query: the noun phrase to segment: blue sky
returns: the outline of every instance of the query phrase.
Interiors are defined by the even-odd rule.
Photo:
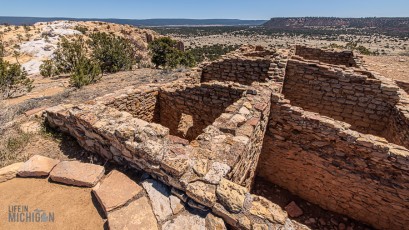
[[[345,17],[409,17],[409,0],[200,0],[144,0],[142,1],[132,0],[33,0],[2,0],[0,3],[0,16],[22,16],[45,17],[119,18],[130,19],[167,18],[195,18],[199,19],[210,18],[260,19],[268,19],[272,17],[324,16]]]

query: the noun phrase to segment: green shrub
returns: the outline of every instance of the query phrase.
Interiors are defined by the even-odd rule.
[[[92,57],[96,60],[101,64],[101,71],[111,73],[127,70],[131,70],[133,65],[139,61],[137,57],[137,49],[131,40],[110,34],[98,32],[99,33],[94,33],[90,36],[91,40],[89,42],[90,47],[92,50]]]
[[[239,46],[237,45],[228,45],[216,44],[214,45],[208,46],[206,45],[202,47],[198,47],[192,48],[188,50],[194,58],[195,62],[199,63],[204,61],[205,60],[213,61],[219,58],[223,55],[239,48]]]
[[[156,67],[170,68],[174,68],[178,66],[186,66],[191,67],[196,64],[192,54],[189,52],[182,52],[176,48],[177,41],[173,40],[169,37],[163,37],[153,41],[149,44],[149,48],[151,52],[152,58],[152,63],[154,63]]]
[[[83,86],[93,83],[97,82],[101,77],[101,70],[100,65],[94,60],[90,59],[86,59],[79,61],[77,65],[74,68],[74,70],[70,77],[70,81],[71,85],[76,86],[74,87],[80,88]]]
[[[45,77],[51,77],[57,74],[59,74],[58,73],[53,61],[51,60],[46,60],[40,65],[39,70],[40,68],[40,74]]]
[[[59,73],[73,73],[75,66],[79,64],[79,62],[85,59],[88,51],[84,39],[81,37],[76,37],[73,41],[69,41],[64,36],[59,43],[57,49],[54,53],[53,61]]]
[[[7,98],[11,96],[19,90],[24,89],[28,91],[32,91],[33,85],[32,87],[33,80],[29,79],[25,70],[21,68],[21,65],[17,63],[15,64],[10,64],[9,62],[5,61],[0,57],[0,91],[3,97]]]
[[[2,41],[0,39],[0,58],[5,56],[5,48]]]
[[[82,37],[78,37],[73,40],[69,42],[66,38],[62,38],[55,53],[51,64],[56,68],[55,72],[62,73],[70,73],[70,82],[74,87],[80,88],[85,85],[93,83],[100,79],[101,71],[100,65],[98,61],[88,57],[87,57],[88,49]]]
[[[82,34],[86,34],[86,33],[88,30],[88,28],[80,26],[78,26],[78,25],[74,27],[74,30],[80,31]]]

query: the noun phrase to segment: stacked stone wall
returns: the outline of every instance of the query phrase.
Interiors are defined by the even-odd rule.
[[[292,105],[298,106],[310,111],[319,113],[323,115],[331,117],[337,120],[344,121],[352,125],[352,129],[365,133],[377,135],[381,135],[390,140],[393,139],[383,134],[389,122],[394,105],[398,103],[399,99],[399,88],[392,82],[386,81],[367,72],[362,72],[346,71],[342,69],[329,66],[311,63],[301,60],[290,59],[288,63],[283,91],[286,98],[290,100]]]
[[[315,113],[305,111],[301,108],[290,105],[288,100],[284,100],[281,95],[275,95],[272,102],[270,120],[259,162],[258,174],[267,180],[283,187],[311,202],[315,203],[326,209],[347,215],[351,217],[382,229],[401,229],[406,227],[409,221],[408,203],[409,195],[409,167],[409,151],[404,147],[388,143],[384,139],[350,130],[349,124],[333,120]]]
[[[127,94],[123,94],[118,97],[112,98],[112,100],[106,102],[105,105],[119,110],[129,112],[133,117],[141,119],[150,122],[159,122],[159,117],[158,88],[152,88],[146,91],[140,90],[136,90]]]
[[[214,122],[216,118],[222,114],[227,107],[242,97],[244,90],[230,88],[222,86],[210,84],[209,85],[203,84],[202,85],[188,88],[178,89],[162,90],[159,97],[160,117],[160,124],[161,124],[170,129],[170,134],[178,136],[190,140],[194,139],[203,132],[203,129]]]
[[[285,72],[286,56],[281,56],[275,53],[268,53],[261,51],[250,53],[244,55],[238,55],[230,54],[221,59],[211,63],[203,65],[203,70],[201,78],[201,82],[217,81],[224,82],[228,81],[235,82],[245,85],[250,85],[255,82],[267,82],[272,80],[276,82],[282,82]]]
[[[405,81],[397,80],[395,81],[397,85],[407,93],[409,94],[409,82]]]
[[[169,129],[163,126],[137,118],[125,110],[121,111],[111,106],[111,102],[118,100],[134,100],[156,92],[158,87],[150,86],[139,88],[131,88],[78,105],[62,105],[46,110],[48,124],[74,136],[80,145],[89,151],[97,153],[107,159],[145,171],[154,177],[173,187],[176,194],[180,195],[189,206],[205,210],[210,209],[217,215],[221,217],[231,226],[243,229],[293,227],[293,223],[287,218],[287,214],[278,206],[263,198],[249,193],[249,189],[255,173],[257,163],[260,153],[270,111],[270,102],[271,88],[265,86],[247,87],[220,84],[215,84],[162,86],[159,90],[159,98],[164,95],[169,96],[174,92],[172,100],[181,100],[180,105],[189,102],[193,98],[198,98],[197,90],[209,93],[211,99],[218,100],[228,92],[232,101],[226,101],[220,102],[220,108],[226,106],[224,111],[213,123],[206,127],[198,137],[190,143],[186,140],[169,134]],[[158,100],[167,103],[168,98]],[[209,98],[200,93],[202,99]],[[118,108],[127,103],[120,102]],[[170,111],[162,111],[160,115]],[[203,106],[209,102],[202,102]]]
[[[340,51],[324,50],[317,48],[313,48],[297,45],[295,55],[303,57],[305,59],[313,60],[317,60],[324,63],[336,65],[343,65],[347,67],[358,67],[359,65],[359,61],[354,55],[352,51]]]

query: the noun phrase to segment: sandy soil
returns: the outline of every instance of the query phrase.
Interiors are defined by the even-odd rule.
[[[46,179],[29,179],[17,178],[0,184],[0,229],[90,229],[103,229],[104,222],[93,203],[91,195],[91,189],[87,188],[81,188],[62,185],[53,183],[49,183]],[[8,222],[9,205],[27,205],[29,213],[39,208],[47,213],[54,212],[54,222],[26,223],[14,223]]]
[[[368,69],[378,72],[383,76],[397,80],[409,81],[409,56],[365,56],[363,57]]]
[[[360,230],[371,230],[372,228],[360,222],[354,220],[345,216],[329,211],[323,209],[318,206],[307,201],[276,185],[264,180],[260,177],[256,177],[252,193],[262,196],[268,199],[279,206],[284,209],[289,203],[293,201],[302,209],[304,214],[299,217],[295,218],[290,218],[294,221],[306,225],[312,229],[323,230],[335,229]]]

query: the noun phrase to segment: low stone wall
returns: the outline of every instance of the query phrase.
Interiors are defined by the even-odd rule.
[[[288,100],[283,99],[282,95],[276,94],[273,98],[271,109],[270,120],[259,162],[258,174],[265,179],[283,187],[305,199],[317,204],[326,209],[350,216],[382,229],[404,229],[409,220],[408,204],[409,194],[409,183],[407,179],[409,175],[409,151],[403,147],[389,143],[384,139],[350,130],[350,125],[290,105]]]
[[[233,52],[216,61],[207,64],[203,64],[203,72],[201,78],[201,82],[216,81],[224,82],[227,81],[236,82],[245,85],[250,85],[255,82],[265,82],[273,80],[276,82],[282,82],[285,72],[285,68],[287,57],[280,55],[274,51],[269,51],[261,49],[259,51],[245,52],[246,48],[243,48],[237,52]]]
[[[159,122],[159,114],[158,91],[159,89],[155,87],[152,87],[148,90],[137,90],[133,91],[128,94],[124,93],[118,97],[114,97],[109,99],[106,95],[105,97],[108,101],[104,104],[109,107],[117,109],[117,110],[129,112],[133,117],[141,119],[150,122]]]
[[[395,80],[395,83],[402,89],[407,93],[409,94],[409,82],[405,81],[397,80]]]
[[[324,63],[336,65],[343,65],[347,67],[358,67],[359,65],[359,61],[354,55],[352,51],[339,51],[325,50],[317,48],[313,48],[297,45],[295,55],[303,57],[305,59],[313,60],[317,60]]]
[[[180,88],[172,88],[168,90],[162,90],[159,97],[160,117],[160,124],[170,129],[170,134],[178,136],[190,140],[194,139],[203,132],[203,129],[214,122],[216,118],[220,116],[228,106],[232,104],[242,96],[244,90],[225,87],[214,84],[203,84],[199,86]]]
[[[400,96],[399,87],[391,81],[379,76],[372,75],[371,73],[363,71],[356,72],[344,70],[336,67],[313,63],[302,60],[291,59],[288,62],[283,92],[286,98],[290,100],[292,105],[298,106],[310,111],[319,113],[323,115],[331,117],[337,120],[344,121],[352,125],[352,129],[365,133],[380,135],[390,140],[394,139],[382,134],[389,123],[393,108],[399,102]]]
[[[191,100],[179,95],[185,94],[197,99],[198,95],[187,93],[194,89],[206,90],[206,84],[198,85],[186,85],[172,84],[160,86],[157,92],[158,86],[146,86],[142,88],[131,88],[78,105],[61,105],[46,110],[47,120],[50,125],[70,134],[76,138],[81,146],[88,150],[99,154],[109,160],[113,160],[120,164],[126,164],[138,169],[144,170],[154,177],[173,187],[178,192],[185,195],[181,195],[190,206],[201,209],[212,209],[213,213],[221,217],[231,226],[244,229],[259,228],[278,228],[283,227],[291,229],[293,224],[287,217],[286,213],[280,207],[261,197],[250,194],[249,189],[254,176],[269,115],[271,88],[265,86],[245,87],[215,83],[211,87],[215,89],[224,89],[218,92],[229,93],[232,99],[239,98],[233,103],[227,100],[226,109],[213,123],[206,127],[196,139],[190,142],[185,139],[171,135],[168,128],[133,117],[127,110],[139,116],[141,108],[124,107],[119,105],[127,105],[129,100],[131,104],[143,97],[149,101],[156,91],[165,105],[171,98],[171,94],[177,92],[172,100],[179,101],[180,105],[185,104]],[[123,101],[114,107],[116,98]],[[160,115],[167,113],[165,106]],[[209,91],[211,98],[217,93]],[[124,108],[123,112],[115,108]],[[213,100],[220,100],[219,96]],[[202,100],[207,97],[203,95]]]

